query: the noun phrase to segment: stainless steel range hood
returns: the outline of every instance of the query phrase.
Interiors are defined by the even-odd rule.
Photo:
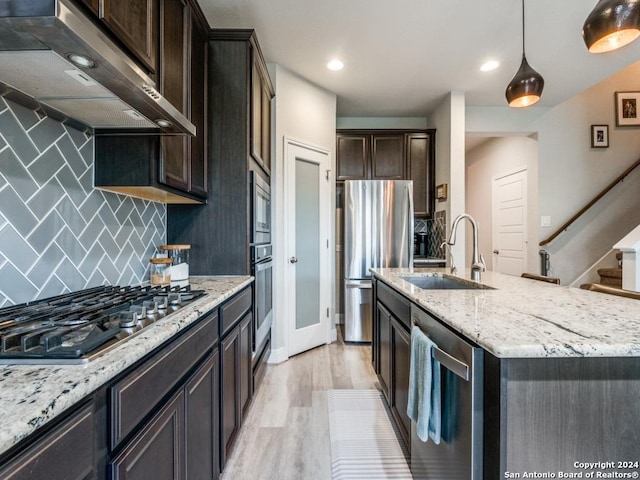
[[[88,127],[96,134],[130,133],[177,134],[196,135],[196,128],[186,117],[158,92],[154,81],[86,16],[82,10],[68,0],[2,0],[0,7],[0,94],[9,99],[34,107],[55,118]],[[85,67],[76,66],[68,59],[75,54],[92,59],[93,65]]]

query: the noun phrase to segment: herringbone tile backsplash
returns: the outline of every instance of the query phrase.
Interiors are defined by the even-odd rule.
[[[93,139],[78,131],[23,107],[0,98],[0,307],[104,284],[130,285],[142,283],[148,279],[148,260],[166,239],[166,205],[101,191],[93,188]]]

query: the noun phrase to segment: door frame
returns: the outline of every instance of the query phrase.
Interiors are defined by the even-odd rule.
[[[292,251],[291,240],[296,226],[291,224],[286,205],[290,204],[293,194],[295,183],[295,178],[293,174],[292,162],[296,161],[290,150],[293,147],[305,149],[325,156],[327,169],[324,177],[327,181],[326,198],[320,200],[321,210],[320,216],[321,220],[320,231],[322,236],[326,238],[326,258],[328,267],[320,281],[328,287],[325,293],[325,302],[329,312],[328,317],[322,316],[326,329],[325,336],[327,345],[335,336],[335,326],[332,320],[334,316],[333,296],[334,284],[332,280],[334,273],[332,267],[336,260],[331,255],[333,242],[333,237],[331,209],[332,176],[331,150],[285,135],[283,139],[284,181],[283,189],[284,209],[283,227],[284,233],[282,241],[285,254],[279,262],[284,272],[282,289],[286,292],[295,292],[295,276],[290,273],[289,264],[289,257]],[[295,325],[295,305],[294,301],[288,301],[282,310],[285,316],[281,325],[286,326],[287,331],[284,336],[286,356],[290,357],[290,334]],[[295,295],[283,295],[282,299],[287,297],[295,299]],[[321,297],[321,305],[323,301]]]
[[[524,193],[524,217],[523,221],[524,229],[524,234],[523,238],[524,246],[523,250],[525,271],[527,271],[529,262],[529,173],[528,165],[521,165],[519,167],[502,172],[492,177],[491,194],[492,198],[491,205],[491,215],[492,223],[491,228],[492,266],[492,270],[497,271],[497,263],[500,259],[496,259],[493,253],[496,249],[496,229],[497,229],[495,212],[496,210],[496,182],[501,179],[507,177],[523,172],[525,173],[526,187]]]

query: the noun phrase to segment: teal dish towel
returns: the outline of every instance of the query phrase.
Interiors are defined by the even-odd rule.
[[[413,326],[411,334],[411,353],[409,387],[407,411],[407,415],[416,423],[417,435],[423,442],[427,442],[429,438],[436,444],[440,444],[441,436],[441,392],[440,363],[433,358],[433,351],[436,346],[433,341],[426,336],[418,326]]]

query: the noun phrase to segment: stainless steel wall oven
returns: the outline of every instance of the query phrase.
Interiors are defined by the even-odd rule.
[[[262,245],[271,243],[271,202],[270,185],[258,174],[252,170],[250,174],[251,210],[251,236],[250,241],[252,245]]]
[[[269,334],[272,323],[272,301],[273,293],[272,289],[273,285],[272,264],[272,245],[268,245],[254,246],[251,248],[252,274],[255,278],[254,291],[254,339],[253,352],[254,358],[261,354],[269,338]]]

